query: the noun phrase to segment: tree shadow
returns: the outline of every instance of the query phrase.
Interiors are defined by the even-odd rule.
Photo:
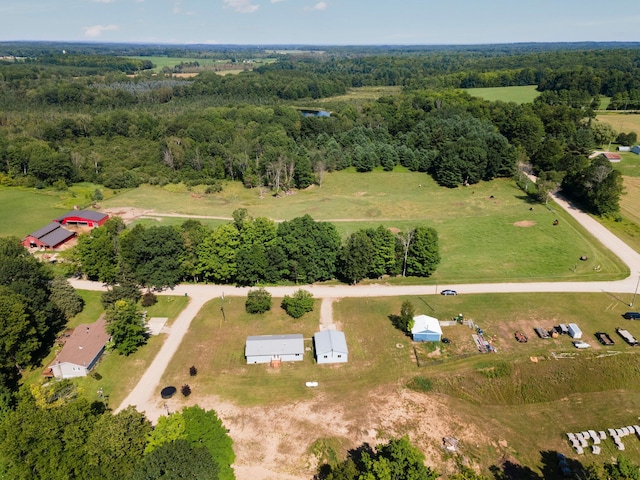
[[[542,477],[540,476],[528,467],[523,466],[510,460],[505,460],[500,466],[492,465],[489,469],[496,480],[543,480],[547,477]]]
[[[369,443],[366,442],[358,447],[347,451],[346,460],[339,463],[342,465],[352,462],[356,467],[361,465],[363,453],[367,453],[372,458],[376,456],[374,449]],[[339,465],[335,466],[328,464],[323,464],[319,469],[317,474],[314,476],[314,480],[324,480],[331,474],[335,472],[337,466],[337,470],[340,470]]]
[[[540,468],[542,476],[535,472],[530,468],[519,464],[512,459],[503,457],[498,465],[492,465],[489,469],[495,480],[557,480],[569,478],[575,478],[575,476],[584,470],[582,463],[576,460],[566,457],[562,454],[556,451],[540,451],[541,461]]]
[[[584,469],[582,463],[574,459],[568,458],[556,451],[541,451],[541,469],[544,479],[552,479],[573,478],[578,472],[582,472]]]

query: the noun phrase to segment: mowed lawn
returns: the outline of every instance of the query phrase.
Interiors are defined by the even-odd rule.
[[[532,103],[534,99],[541,94],[536,90],[537,86],[535,85],[531,85],[529,86],[515,86],[503,87],[481,88],[473,88],[465,89],[463,90],[473,96],[480,97],[489,101],[494,101],[513,102],[519,104],[528,103]]]
[[[543,451],[556,450],[571,455],[564,432],[621,427],[635,423],[640,402],[640,371],[637,367],[639,351],[625,344],[615,332],[615,326],[625,327],[640,339],[640,322],[626,321],[621,316],[631,295],[596,294],[512,294],[406,297],[370,299],[342,299],[333,303],[334,320],[345,334],[349,350],[349,363],[336,365],[316,365],[313,356],[311,337],[318,329],[318,309],[299,320],[288,318],[278,306],[280,299],[274,299],[272,312],[262,315],[250,315],[244,312],[244,298],[226,298],[224,302],[226,322],[221,315],[221,300],[212,301],[198,314],[159,386],[190,384],[194,401],[215,395],[239,405],[265,405],[282,406],[320,396],[341,412],[347,404],[351,412],[360,407],[365,417],[370,406],[362,393],[378,389],[393,392],[416,376],[431,379],[435,391],[423,394],[444,396],[461,423],[483,431],[488,437],[505,442],[511,455],[528,466],[540,465]],[[419,367],[409,338],[391,326],[388,315],[399,312],[403,300],[410,300],[418,312],[444,319],[462,313],[480,326],[498,351],[492,354],[478,354],[471,336],[474,331],[463,325],[443,327],[444,335],[451,339],[450,345],[416,345],[417,349],[428,349],[432,355]],[[303,333],[307,348],[303,362],[284,363],[277,371],[266,365],[246,365],[243,351],[247,335]],[[568,335],[553,339],[540,339],[534,334],[533,327],[550,328],[556,324],[576,322],[582,329],[584,340],[593,346],[582,352],[574,348]],[[465,445],[465,452],[486,468],[496,461],[496,445]],[[625,441],[629,458],[640,461],[640,441],[631,435]],[[506,378],[491,378],[486,373],[507,362],[512,370]],[[597,331],[606,331],[616,343],[606,348],[597,343],[593,335]],[[516,343],[513,334],[518,329],[530,337],[527,344]],[[607,454],[615,455],[613,444],[609,441],[602,446]],[[304,384],[310,380],[319,382],[319,389],[307,389]],[[190,378],[188,369],[197,366],[198,375]]]
[[[333,221],[343,237],[359,229],[381,226],[405,231],[420,225],[434,227],[439,233],[442,261],[436,273],[429,281],[441,283],[517,280],[602,280],[618,278],[626,274],[626,269],[610,252],[606,251],[564,212],[532,202],[511,180],[502,179],[454,189],[440,188],[428,175],[404,171],[360,173],[346,171],[327,174],[321,188],[316,186],[278,198],[266,194],[261,199],[257,189],[246,189],[236,183],[226,183],[222,192],[212,195],[195,195],[191,192],[147,186],[128,191],[102,202],[103,207],[122,207],[131,206],[184,215],[206,215],[231,219],[234,210],[245,207],[253,217],[265,216],[277,220],[288,220],[307,213],[317,220]],[[588,262],[577,261],[583,254],[588,256]],[[552,225],[557,217],[560,225]],[[178,223],[174,217],[169,223]]]

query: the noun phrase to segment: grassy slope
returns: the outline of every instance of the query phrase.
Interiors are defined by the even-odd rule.
[[[553,212],[538,204],[530,204],[524,193],[508,180],[498,180],[465,188],[445,189],[439,187],[425,174],[395,171],[367,173],[340,172],[327,175],[322,188],[314,187],[279,199],[268,195],[261,199],[256,190],[248,190],[237,184],[227,184],[220,194],[195,196],[186,191],[178,192],[155,187],[144,186],[102,202],[105,207],[134,206],[165,212],[230,217],[235,209],[245,207],[254,217],[265,216],[277,219],[289,219],[308,213],[317,220],[336,220],[336,226],[343,236],[361,228],[383,226],[404,230],[419,225],[433,226],[438,231],[443,259],[439,269],[429,281],[438,283],[544,279],[559,280],[575,278],[589,280],[614,278],[627,270],[593,241],[585,231],[561,211]],[[513,224],[524,221],[533,222],[533,227],[518,227]],[[575,262],[582,255],[588,255],[589,262]],[[552,226],[554,218],[561,219],[560,225]],[[602,266],[597,273],[592,269],[595,265]],[[177,223],[178,219],[170,219],[169,223]]]

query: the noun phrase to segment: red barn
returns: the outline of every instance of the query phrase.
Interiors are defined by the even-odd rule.
[[[109,218],[109,216],[103,213],[89,210],[73,210],[53,220],[62,225],[68,225],[87,226],[91,228],[95,228],[103,225]]]
[[[22,243],[26,248],[37,248],[56,249],[77,235],[76,233],[65,229],[59,223],[53,222],[26,236]]]

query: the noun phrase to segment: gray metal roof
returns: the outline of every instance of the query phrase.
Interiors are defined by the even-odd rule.
[[[40,238],[39,237],[39,241],[50,247],[54,247],[67,240],[74,236],[76,234],[61,227]]]
[[[37,238],[41,242],[49,247],[53,247],[67,240],[75,235],[75,233],[65,229],[59,223],[53,222],[30,234],[30,236]]]
[[[348,354],[348,350],[344,333],[340,331],[332,330],[325,330],[314,334],[314,339],[316,355],[322,355],[333,351],[339,353]]]
[[[78,217],[89,220],[97,222],[103,219],[109,215],[103,213],[90,210],[73,210],[61,216],[56,219],[57,222],[61,222],[70,217]]]
[[[50,233],[54,230],[60,228],[60,224],[55,222],[53,222],[45,226],[30,234],[29,236],[35,237],[35,238],[39,239]]]
[[[286,335],[275,335],[253,336],[248,336],[246,341],[245,354],[247,357],[252,356],[282,355],[299,354],[304,354],[304,343],[302,334],[288,334]]]

